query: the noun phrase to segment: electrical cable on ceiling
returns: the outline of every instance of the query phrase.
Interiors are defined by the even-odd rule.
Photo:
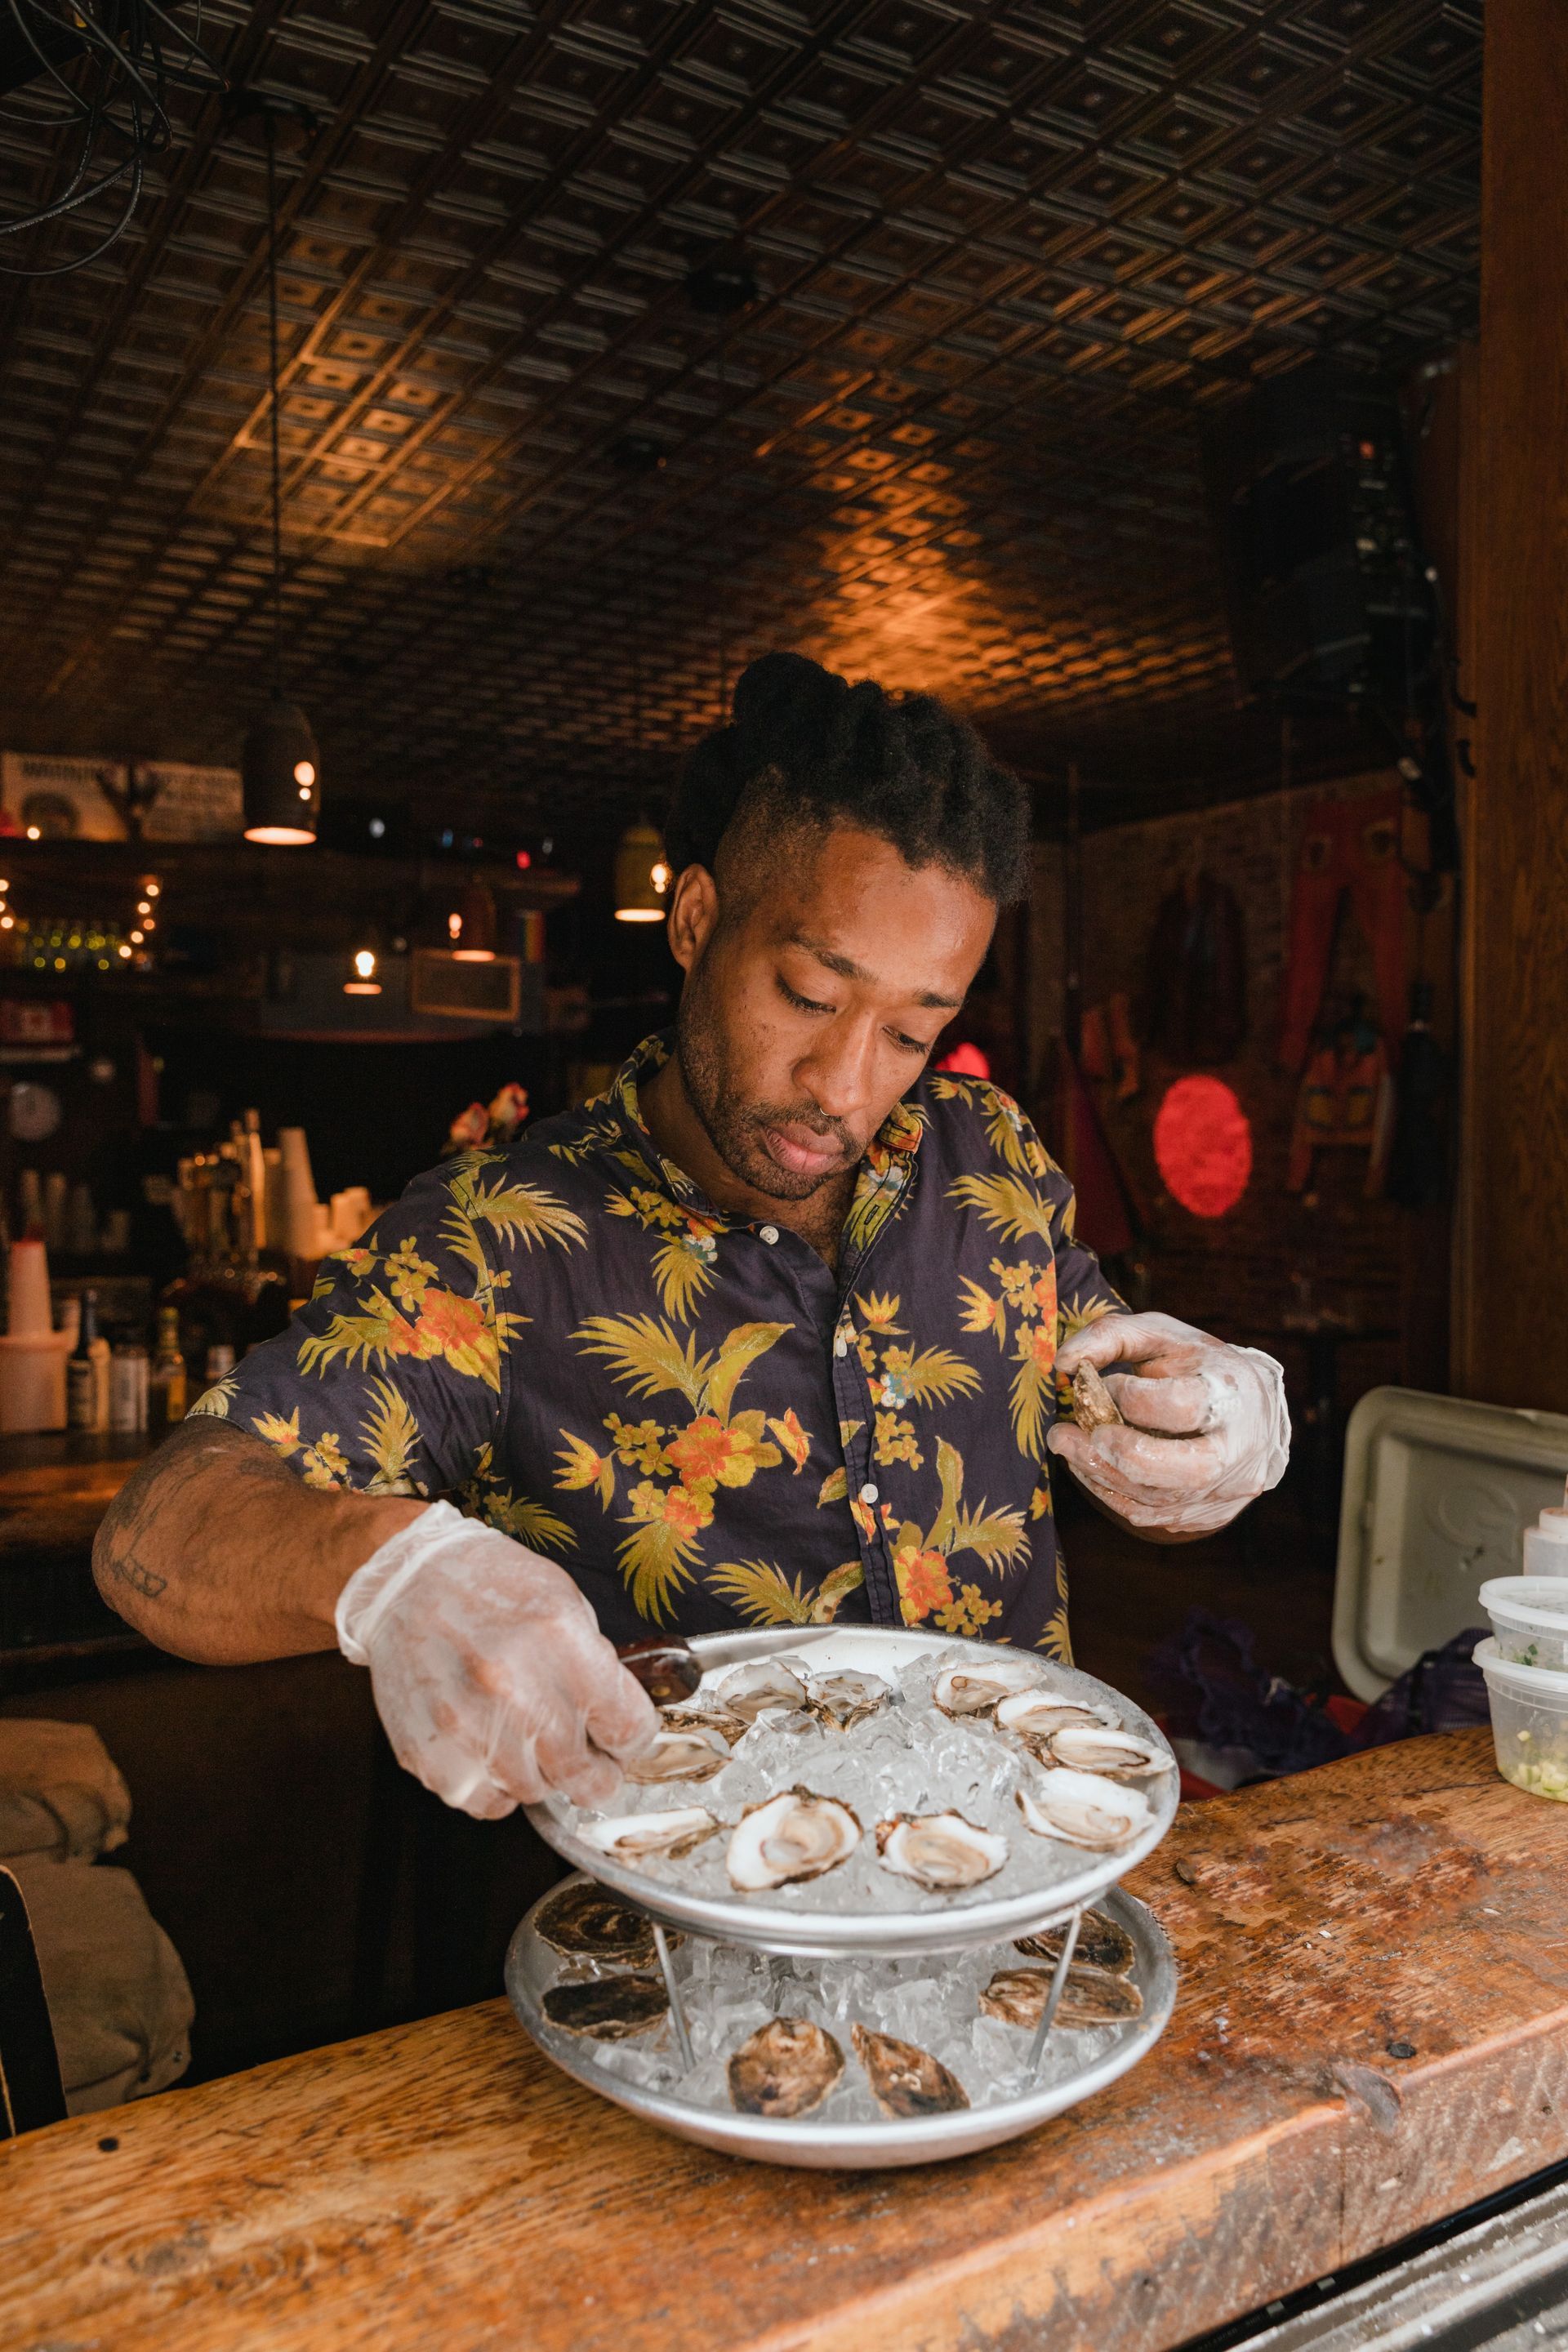
[[[12,217],[0,217],[0,238],[32,236],[41,244],[44,231],[110,191],[118,191],[118,211],[110,226],[89,249],[62,260],[18,259],[0,247],[0,273],[38,278],[68,274],[100,257],[127,228],[142,191],[149,160],[167,152],[174,142],[169,105],[174,93],[218,94],[229,86],[221,68],[156,0],[0,0],[0,95],[30,89],[35,103],[0,111],[0,121],[58,126],[66,152],[62,183],[48,202]]]

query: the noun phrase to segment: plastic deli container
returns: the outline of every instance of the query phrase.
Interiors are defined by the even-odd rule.
[[[1519,1664],[1503,1657],[1495,1636],[1479,1644],[1472,1656],[1486,1680],[1498,1768],[1507,1780],[1533,1794],[1568,1801],[1568,1671]]]
[[[1490,1619],[1500,1656],[1510,1664],[1568,1670],[1568,1577],[1526,1576],[1490,1579],[1480,1586],[1479,1601]]]

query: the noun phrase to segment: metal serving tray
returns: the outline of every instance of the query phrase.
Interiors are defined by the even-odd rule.
[[[638,2085],[596,2063],[594,2042],[564,2035],[544,2023],[540,2004],[549,1985],[576,1970],[536,1932],[532,1922],[546,1895],[529,1911],[513,1936],[506,1964],[506,1988],[518,2021],[549,2058],[581,2084],[662,2128],[712,2149],[753,2160],[826,2169],[903,2167],[963,2156],[1020,2136],[1109,2085],[1138,2062],[1163,2032],[1172,2012],[1178,1979],[1169,1940],[1150,1911],[1123,1891],[1114,1888],[1097,1897],[1098,1907],[1121,1924],[1133,1938],[1134,1973],[1145,2002],[1141,2016],[1120,2031],[1114,2045],[1079,2070],[1004,2104],[914,2118],[838,2123],[818,2117],[780,2121],[698,2103]]]
[[[528,1809],[528,1818],[550,1845],[576,1868],[623,1895],[663,1926],[763,1951],[820,1957],[871,1953],[898,1958],[1009,1941],[1093,1902],[1154,1849],[1170,1827],[1178,1800],[1178,1776],[1173,1769],[1140,1785],[1152,1805],[1152,1823],[1142,1836],[1108,1854],[1084,1853],[1023,1832],[1026,1853],[1038,1847],[1039,1882],[1004,1898],[971,1894],[931,1910],[842,1912],[789,1907],[787,1890],[769,1900],[691,1892],[679,1884],[679,1864],[641,1870],[607,1857],[574,1832],[572,1808],[557,1798]],[[816,1672],[858,1671],[892,1679],[920,1657],[981,1664],[996,1658],[995,1646],[910,1630],[856,1626],[784,1629],[699,1636],[691,1643],[706,1672],[774,1655],[805,1654]],[[1088,1704],[1110,1704],[1130,1729],[1170,1754],[1159,1728],[1128,1700],[1094,1676],[1041,1659],[1038,1663],[1053,1685]]]

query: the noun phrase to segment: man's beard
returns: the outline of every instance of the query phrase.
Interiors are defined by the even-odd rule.
[[[677,1056],[688,1099],[720,1158],[735,1177],[769,1199],[805,1200],[858,1161],[863,1150],[841,1121],[828,1118],[812,1103],[786,1108],[748,1101],[731,1083],[716,1025],[705,1017],[702,986],[689,981],[680,1001],[677,1024]],[[843,1156],[838,1165],[816,1175],[781,1167],[765,1147],[763,1131],[769,1127],[801,1127],[838,1143]]]

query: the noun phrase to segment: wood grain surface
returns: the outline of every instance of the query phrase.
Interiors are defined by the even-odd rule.
[[[1466,1065],[1457,1276],[1455,1369],[1458,1391],[1500,1403],[1568,1410],[1568,10],[1560,0],[1509,0],[1486,11],[1477,520],[1469,574],[1477,776],[1466,797],[1463,988]]]
[[[0,2149],[0,2341],[12,2352],[271,2351],[478,2352],[1154,2352],[1296,2287],[1568,2154],[1568,1811],[1512,1790],[1495,1775],[1488,1733],[1428,1738],[1208,1804],[1184,1808],[1163,1847],[1129,1882],[1161,1916],[1179,1952],[1183,1986],[1172,2028],[1146,2061],[1109,2092],[1008,2147],[921,2171],[827,2175],[745,2164],[666,2137],[558,2075],[495,2002],[32,2135]]]

